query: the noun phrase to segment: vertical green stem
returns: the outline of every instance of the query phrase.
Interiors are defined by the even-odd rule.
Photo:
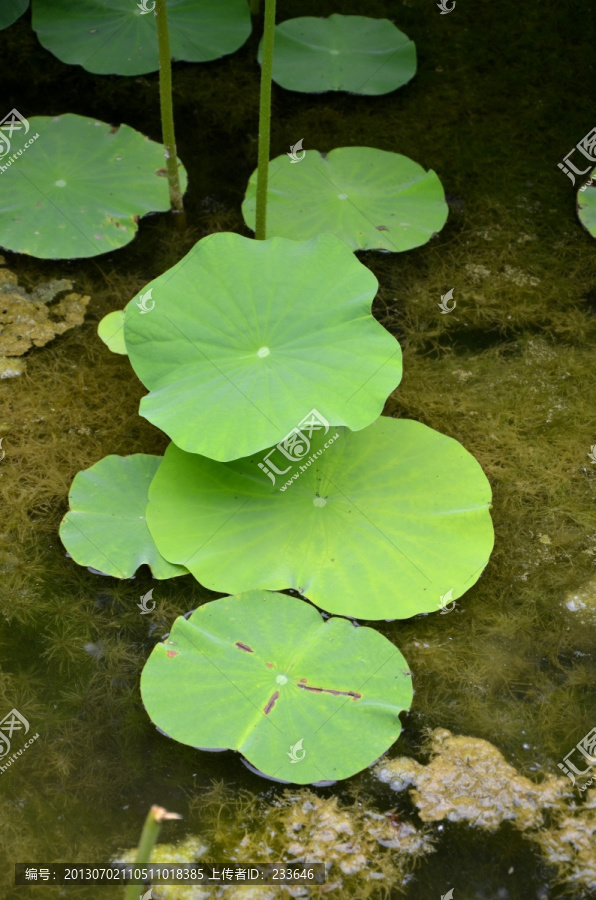
[[[157,840],[162,822],[166,820],[182,818],[179,814],[167,812],[164,808],[154,805],[150,810],[145,821],[138,847],[134,866],[145,866],[150,862],[151,854]],[[139,885],[135,884],[128,884],[125,890],[125,900],[138,900],[139,894]]]
[[[155,0],[155,13],[158,43],[160,74],[159,78],[162,133],[171,206],[177,226],[180,230],[184,229],[186,224],[179,178],[174,127],[170,46],[166,4],[166,0]]]
[[[266,208],[270,143],[271,95],[271,87],[273,56],[276,0],[265,0],[264,15],[264,33],[262,55],[259,119],[258,162],[256,201],[256,216],[255,239],[264,240],[266,236]]]

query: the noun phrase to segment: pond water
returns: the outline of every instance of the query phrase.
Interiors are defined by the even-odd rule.
[[[406,87],[383,97],[295,94],[273,86],[272,158],[303,138],[305,149],[364,145],[405,154],[437,172],[448,194],[450,213],[446,227],[425,246],[404,254],[359,253],[381,283],[373,311],[404,349],[404,381],[387,402],[385,414],[416,419],[459,440],[479,461],[492,484],[496,547],[483,576],[450,613],[374,625],[402,651],[413,672],[414,703],[399,740],[386,755],[428,761],[424,742],[432,728],[489,741],[520,774],[539,784],[596,724],[596,568],[595,467],[587,454],[596,442],[596,244],[577,222],[573,187],[556,165],[596,123],[589,101],[594,77],[595,18],[592,2],[459,2],[443,17],[432,0],[350,0],[339,12],[390,18],[417,43],[419,72]],[[108,454],[163,453],[168,439],[137,414],[143,390],[124,357],[112,355],[96,336],[97,322],[183,256],[198,239],[216,230],[249,235],[239,211],[246,183],[257,162],[259,68],[255,62],[258,28],[240,52],[207,65],[175,64],[174,95],[179,154],[189,173],[187,233],[176,234],[167,215],[145,217],[135,240],[124,249],[89,260],[45,261],[5,252],[6,264],[27,290],[52,279],[71,278],[76,291],[91,296],[85,323],[28,354],[25,374],[0,382],[0,434],[5,456],[0,464],[1,526],[0,712],[19,709],[39,737],[0,778],[0,877],[2,897],[122,897],[118,887],[14,886],[14,862],[105,862],[136,844],[147,809],[156,802],[184,817],[164,825],[160,839],[168,843],[204,835],[213,862],[232,858],[245,831],[253,854],[285,789],[249,772],[235,753],[204,754],[161,736],[147,718],[139,696],[139,674],[151,649],[177,616],[214,597],[189,577],[154,583],[145,567],[129,582],[95,575],[68,560],[57,534],[73,475]],[[510,821],[489,832],[464,820],[428,824],[435,848],[404,874],[397,865],[381,883],[344,882],[328,896],[378,896],[439,898],[452,888],[454,900],[583,897],[596,890],[596,874],[559,881],[560,869],[546,866],[536,840]],[[38,44],[28,14],[0,35],[4,110],[16,107],[28,116],[72,112],[130,126],[160,141],[158,76],[96,76],[61,63]],[[317,797],[423,827],[408,791],[395,792],[368,771],[332,787],[312,789]],[[338,10],[329,0],[279,0],[277,20]],[[153,586],[156,612],[141,617],[136,603]],[[443,316],[437,303],[451,287],[457,308]],[[302,788],[289,791],[302,801],[312,795]],[[487,786],[487,806],[500,805]]]

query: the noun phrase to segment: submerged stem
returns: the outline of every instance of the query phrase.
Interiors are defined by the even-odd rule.
[[[173,108],[170,46],[166,4],[166,0],[156,0],[155,7],[155,15],[158,41],[160,101],[162,131],[171,208],[175,216],[176,224],[179,230],[185,229],[186,224],[179,178],[174,126]]]
[[[162,822],[167,820],[183,818],[178,813],[171,813],[159,806],[155,805],[151,807],[144,824],[138,847],[134,866],[146,866],[150,862],[151,854],[157,840]],[[139,892],[139,885],[135,884],[126,885],[125,900],[138,900]]]
[[[265,0],[264,15],[264,31],[262,55],[259,120],[258,163],[256,201],[256,214],[255,239],[264,240],[266,236],[266,209],[270,144],[271,90],[275,20],[275,12],[276,0]]]

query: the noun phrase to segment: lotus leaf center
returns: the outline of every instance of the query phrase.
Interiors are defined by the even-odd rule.
[[[257,357],[262,358],[266,357],[270,354],[271,350],[267,347],[262,347],[257,351]]]
[[[60,179],[55,182],[55,186],[60,187],[65,187],[67,183],[66,182],[65,180]]]
[[[342,199],[343,200],[348,199],[348,195],[343,193],[339,193],[341,194],[338,194],[338,199]]]
[[[323,507],[327,504],[327,500],[326,498],[318,497],[318,496],[313,499],[313,504],[317,507]]]
[[[279,674],[276,678],[276,682],[281,685],[287,683],[288,679],[286,676]]]

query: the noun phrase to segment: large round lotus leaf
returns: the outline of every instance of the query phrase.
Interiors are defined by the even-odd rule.
[[[150,311],[145,313],[134,297],[126,306],[125,342],[134,371],[151,392],[141,401],[140,414],[167,433],[180,448],[220,460],[236,459],[267,447],[289,434],[315,407],[328,422],[359,430],[372,422],[381,412],[387,396],[402,378],[400,345],[372,316],[370,310],[378,285],[375,276],[338,240],[329,234],[301,243],[278,239],[256,241],[231,233],[216,233],[201,240],[179,263],[151,283]]]
[[[402,155],[367,147],[336,148],[326,155],[308,149],[299,163],[293,163],[286,153],[270,161],[267,200],[267,234],[302,241],[324,232],[333,233],[354,250],[381,249],[397,252],[408,250],[424,244],[445,225],[448,212],[442,185],[434,170],[426,171],[417,163]],[[242,208],[245,223],[254,231],[257,175],[256,169],[250,178]]]
[[[33,0],[33,26],[42,45],[65,63],[78,64],[94,74],[138,75],[157,71],[159,67],[158,50],[153,0],[76,0],[76,14],[73,14],[73,0]],[[167,7],[171,55],[173,59],[191,62],[205,62],[236,51],[247,39],[251,31],[251,18],[246,0],[167,0]]]
[[[358,94],[379,95],[393,91],[411,80],[416,71],[416,51],[414,43],[388,20],[335,14],[327,18],[301,17],[282,22],[275,28],[275,48],[273,64],[273,80],[284,88],[301,92],[347,91]],[[262,41],[257,57],[262,63]]]
[[[141,454],[125,457],[110,455],[75,476],[69,493],[70,509],[63,519],[60,528],[61,540],[73,559],[81,565],[92,567],[106,574],[119,578],[130,578],[142,563],[146,563],[156,579],[164,579],[187,573],[184,567],[167,562],[158,551],[148,530],[145,518],[148,488],[161,461],[161,457]]]
[[[168,735],[185,744],[204,749],[225,748],[238,750],[265,775],[300,784],[346,778],[372,764],[400,735],[399,713],[410,708],[413,692],[407,664],[398,649],[376,631],[335,617],[324,622],[318,611],[300,599],[286,595],[253,591],[234,597],[224,597],[199,607],[188,619],[178,617],[168,638],[154,648],[141,676],[141,696],[151,720]]]
[[[58,117],[34,117],[29,120],[28,147],[24,140],[19,148],[13,141],[12,153],[2,163],[17,156],[0,176],[4,201],[0,206],[0,245],[10,250],[42,258],[74,258],[95,256],[125,246],[136,236],[138,218],[151,211],[167,211],[170,204],[163,146],[150,140],[125,124],[117,128],[94,119],[71,114]],[[180,165],[182,189],[186,188],[186,172]]]
[[[124,340],[124,319],[125,315],[124,310],[116,310],[104,316],[98,325],[98,336],[114,354],[127,355],[126,346]]]
[[[0,31],[14,23],[26,10],[29,4],[29,0],[2,0],[0,7]]]
[[[450,599],[457,599],[476,582],[488,560],[494,542],[490,512],[491,488],[478,462],[458,442],[416,421],[381,418],[367,429],[357,432],[333,427],[315,432],[293,462],[281,448],[225,464],[169,446],[149,491],[147,523],[159,549],[168,560],[185,565],[202,584],[214,590],[231,593],[248,588],[295,589],[328,612],[364,619],[404,618],[441,609],[441,598],[451,591]]]
[[[578,192],[577,199],[578,216],[583,225],[592,236],[596,238],[596,168],[591,172],[591,178],[595,183],[591,184],[583,191]]]

